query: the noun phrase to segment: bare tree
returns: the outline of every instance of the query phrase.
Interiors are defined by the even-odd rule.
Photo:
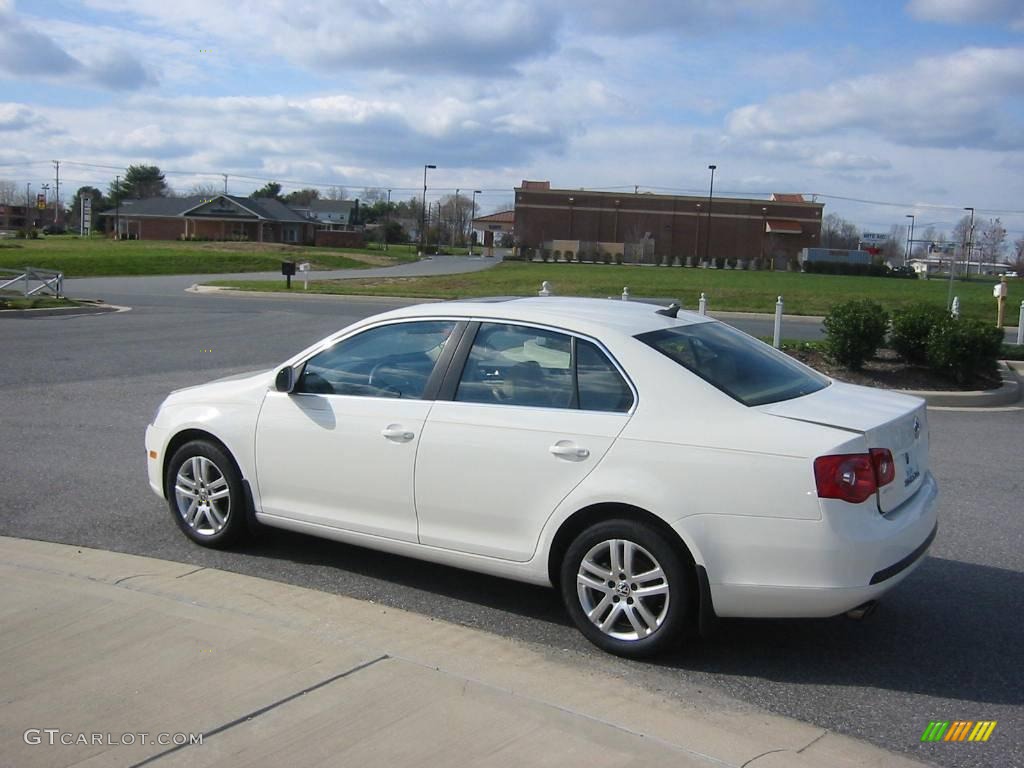
[[[1015,271],[1019,274],[1017,275],[1024,274],[1024,234],[1015,240],[1013,244],[1013,257],[1012,265]]]
[[[17,204],[17,184],[13,181],[0,179],[0,204],[7,205],[12,205]]]
[[[339,186],[330,186],[322,197],[323,199],[341,201],[349,199],[345,187]]]
[[[188,197],[195,196],[199,196],[209,198],[215,197],[223,193],[223,188],[213,183],[194,183],[189,188],[187,192],[184,196]]]
[[[470,198],[462,195],[449,195],[441,200],[441,223],[442,235],[447,242],[453,242],[457,245],[465,244],[468,230],[470,226],[471,210],[472,204]]]
[[[886,240],[882,244],[880,249],[883,261],[891,264],[902,263],[905,252],[905,245],[907,237],[907,227],[897,225],[893,225]]]
[[[1007,233],[998,217],[983,224],[977,236],[977,244],[978,258],[984,263],[1000,263],[1004,255]]]
[[[361,196],[361,203],[367,206],[372,206],[379,202],[386,202],[387,198],[387,192],[383,189],[375,187],[367,187],[363,189]]]
[[[860,241],[860,233],[856,226],[851,222],[835,214],[828,214],[822,219],[821,239],[822,247],[836,249],[856,249]]]

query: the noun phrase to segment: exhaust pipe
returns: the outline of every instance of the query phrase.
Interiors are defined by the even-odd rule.
[[[846,617],[850,619],[859,621],[865,619],[873,613],[877,606],[877,600],[871,600],[846,612]]]

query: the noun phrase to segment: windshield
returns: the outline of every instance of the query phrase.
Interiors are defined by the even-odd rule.
[[[762,342],[719,322],[708,322],[665,329],[638,335],[639,340],[655,349],[746,406],[756,406],[796,398],[822,389],[830,383],[828,379]]]

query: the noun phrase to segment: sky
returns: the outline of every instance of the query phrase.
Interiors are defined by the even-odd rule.
[[[556,187],[707,194],[710,164],[716,164],[715,195],[760,197],[775,192],[804,192],[867,231],[887,231],[914,213],[917,226],[949,231],[968,205],[983,219],[1000,217],[1014,239],[1024,234],[1024,0],[461,0],[174,0],[83,0],[79,2],[0,0],[0,179],[54,186],[52,160],[60,160],[64,199],[84,183],[104,188],[131,163],[157,164],[177,191],[204,182],[244,195],[271,179],[295,187],[341,185],[355,198],[367,187],[390,188],[399,200],[418,194],[428,162],[430,197],[477,188],[482,211],[507,208],[521,179],[548,180]]]

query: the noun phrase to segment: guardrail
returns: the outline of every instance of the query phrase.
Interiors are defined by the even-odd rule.
[[[20,281],[22,285],[23,296],[31,296],[48,290],[53,292],[56,297],[61,298],[63,294],[63,273],[55,271],[29,267],[20,270],[6,269],[0,269],[0,280],[6,280],[0,283],[0,290],[4,290]],[[34,287],[30,289],[30,283],[39,283]]]

